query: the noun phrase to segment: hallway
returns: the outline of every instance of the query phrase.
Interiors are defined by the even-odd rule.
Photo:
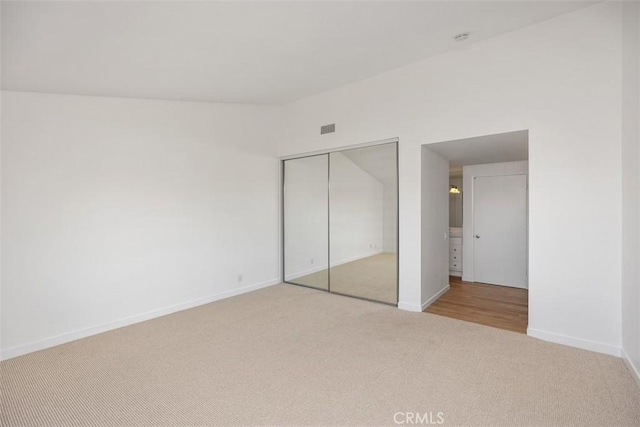
[[[464,282],[458,277],[450,276],[450,289],[434,303],[424,310],[425,312],[462,320],[511,331],[526,334],[528,319],[528,290],[495,285],[490,285],[478,283]]]

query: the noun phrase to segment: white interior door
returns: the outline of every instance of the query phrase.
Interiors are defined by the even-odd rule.
[[[474,281],[484,283],[523,288],[527,288],[527,179],[525,175],[474,177],[473,195]]]

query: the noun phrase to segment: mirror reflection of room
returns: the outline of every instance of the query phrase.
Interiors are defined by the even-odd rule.
[[[283,206],[284,210],[284,269],[286,282],[355,297],[396,305],[398,301],[397,260],[398,237],[397,230],[398,218],[397,143],[388,143],[368,147],[345,150],[307,157],[284,160]]]
[[[328,155],[306,157],[288,160],[284,162],[284,186],[283,190],[284,212],[284,261],[285,281],[291,283],[324,290],[329,290],[328,251]]]
[[[397,304],[397,172],[396,143],[332,153],[330,157],[330,233],[331,259],[330,286],[332,292],[394,304]]]

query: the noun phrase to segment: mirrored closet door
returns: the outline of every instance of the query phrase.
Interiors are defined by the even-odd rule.
[[[331,291],[337,293],[393,304],[397,304],[397,172],[396,143],[330,153],[330,263]]]
[[[328,154],[322,155],[293,159],[284,161],[283,209],[284,213],[284,281],[291,283],[329,291],[329,249],[328,234],[329,230],[328,199]]]
[[[292,159],[283,161],[284,184],[283,190],[284,224],[284,269],[286,282],[326,290],[331,292],[396,305],[398,300],[398,264],[397,260],[398,230],[398,200],[397,143],[385,143],[362,148],[348,149],[315,156]]]

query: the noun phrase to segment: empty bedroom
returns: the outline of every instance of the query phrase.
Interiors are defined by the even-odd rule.
[[[373,426],[416,425],[476,426],[640,426],[640,2],[629,1],[1,1],[0,164],[0,424],[8,426]]]

